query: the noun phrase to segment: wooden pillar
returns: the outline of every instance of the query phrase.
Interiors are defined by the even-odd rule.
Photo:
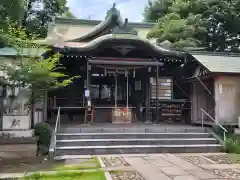
[[[129,75],[127,70],[127,75],[126,79],[127,77],[126,84],[126,106],[128,112],[129,104]]]
[[[34,129],[34,124],[35,126],[34,121],[35,117],[34,119],[35,111],[35,95],[34,90],[32,90],[31,99],[31,129]]]
[[[111,91],[111,95],[110,100],[111,98],[111,104],[114,104],[114,86],[112,86],[110,87]]]
[[[85,91],[89,90],[89,63],[87,59],[86,70],[86,80]],[[85,105],[87,110],[88,103],[88,99],[90,98],[86,97],[86,92],[84,93],[86,100],[86,104]]]
[[[88,84],[89,96],[88,100],[91,101],[91,92],[90,94],[91,90],[91,82],[92,84],[91,79],[91,64],[88,63]],[[92,105],[92,104],[91,103],[91,105]]]
[[[48,111],[47,113],[48,107],[48,92],[46,92],[48,91],[44,92],[44,96],[43,109],[43,121],[46,122],[48,121],[47,117],[48,119]]]
[[[1,105],[0,114],[0,130],[2,130],[3,121],[4,109],[4,102],[3,97],[0,97],[0,107]]]
[[[56,108],[56,96],[54,96],[53,99],[53,107]]]
[[[102,88],[103,87],[101,82],[97,85],[99,85],[99,97],[98,98],[100,102],[102,98],[102,92],[101,94]],[[100,73],[100,78],[102,81],[101,77],[102,75]]]
[[[2,130],[3,121],[4,111],[4,97],[5,99],[7,95],[6,88],[7,90],[6,85],[2,84],[0,84],[1,85],[3,89],[2,88],[2,93],[0,99],[0,109],[1,107],[0,112],[0,130]]]
[[[89,93],[89,94],[86,98],[86,104],[85,109],[86,107],[85,112],[85,121],[87,124],[90,120],[89,115],[89,111],[91,110],[91,106],[89,105],[89,101],[91,104],[90,90],[91,86],[90,83],[90,79],[91,75],[90,70],[91,67],[87,58],[86,73],[86,89]]]
[[[146,97],[145,102],[145,107],[146,105],[145,114],[145,120],[146,122],[150,122],[150,84],[149,77],[145,79],[145,99]]]
[[[114,94],[115,100],[114,98],[115,102],[114,105],[115,103],[115,108],[117,108],[118,104],[117,105],[118,101],[118,94],[117,90],[118,86],[117,87],[118,83],[118,81],[117,72],[115,75],[115,96]]]
[[[156,123],[159,123],[159,69],[157,64],[156,69],[156,101],[157,99],[156,103],[157,101],[156,108]]]

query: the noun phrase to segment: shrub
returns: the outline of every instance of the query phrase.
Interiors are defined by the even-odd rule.
[[[229,153],[233,153],[240,154],[240,143],[239,139],[238,139],[235,137],[227,137],[225,143],[224,148],[225,152]]]
[[[38,150],[37,155],[40,153],[43,155],[48,154],[49,147],[51,142],[52,132],[53,132],[51,127],[48,123],[44,122],[41,122],[36,124],[34,130],[35,128],[35,136],[39,137],[38,138],[37,145]]]

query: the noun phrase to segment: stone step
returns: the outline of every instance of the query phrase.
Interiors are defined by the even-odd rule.
[[[212,138],[166,138],[162,139],[158,138],[147,138],[139,139],[141,138],[137,139],[71,139],[57,140],[57,146],[106,146],[125,145],[174,145],[187,145],[196,143],[199,144],[217,144],[218,142],[216,139]]]
[[[66,139],[66,140],[71,139],[129,139],[148,138],[161,138],[159,139],[168,138],[210,138],[212,134],[208,133],[58,133],[57,136],[57,140],[61,140]]]
[[[100,127],[83,127],[79,128],[77,127],[65,128],[61,128],[60,131],[62,133],[182,133],[189,132],[198,133],[202,133],[206,132],[206,128],[196,127],[187,128],[181,127],[162,127],[159,125],[157,125],[153,127],[127,127],[126,129],[126,125],[121,126],[120,124],[119,127],[112,127],[108,128]]]
[[[202,153],[219,152],[222,146],[218,144],[193,144],[191,145],[132,145],[110,146],[66,146],[56,147],[56,156],[71,155],[92,155],[111,154],[127,154],[158,153]]]

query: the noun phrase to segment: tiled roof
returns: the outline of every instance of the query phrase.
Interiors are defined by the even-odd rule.
[[[206,54],[202,53],[204,54],[190,54],[199,62],[204,66],[210,71],[213,72],[232,73],[240,73],[240,54],[230,54],[218,53],[220,54],[215,53],[211,55],[211,54],[204,55]]]

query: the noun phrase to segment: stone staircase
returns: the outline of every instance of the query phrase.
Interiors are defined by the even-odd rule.
[[[132,127],[126,128],[127,124],[125,127],[110,127],[102,128],[94,127],[76,128],[64,130],[57,134],[56,149],[56,159],[64,159],[64,157],[68,157],[80,155],[112,154],[122,154],[157,153],[198,153],[219,152],[221,147],[217,140],[213,138],[212,134],[207,132],[205,128],[188,126],[172,127],[163,127],[158,125],[154,125],[146,127]]]

